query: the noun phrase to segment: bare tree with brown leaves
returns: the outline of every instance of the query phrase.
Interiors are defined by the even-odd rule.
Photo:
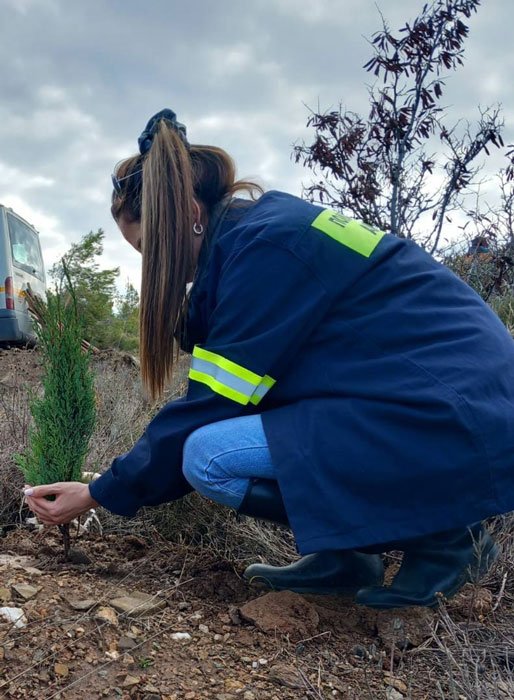
[[[414,238],[431,252],[437,250],[445,225],[452,211],[462,209],[465,197],[477,183],[482,165],[479,156],[488,156],[491,147],[504,147],[502,137],[503,121],[499,107],[482,108],[475,124],[460,122],[450,127],[446,125],[446,116],[441,104],[446,74],[459,68],[463,63],[464,43],[469,31],[466,22],[480,5],[480,0],[437,0],[424,6],[418,17],[393,34],[382,16],[382,30],[373,35],[371,42],[374,54],[364,67],[377,79],[369,89],[370,113],[367,119],[351,111],[313,112],[306,123],[316,131],[313,143],[294,146],[294,159],[305,164],[322,177],[306,189],[308,198],[345,211],[369,224],[403,237]]]

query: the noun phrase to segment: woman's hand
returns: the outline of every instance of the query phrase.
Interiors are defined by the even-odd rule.
[[[28,506],[36,515],[39,521],[46,525],[57,525],[66,524],[90,509],[98,506],[97,502],[91,497],[88,485],[80,482],[59,482],[54,484],[32,487],[26,486],[24,492]],[[55,496],[55,500],[47,500],[46,496]]]

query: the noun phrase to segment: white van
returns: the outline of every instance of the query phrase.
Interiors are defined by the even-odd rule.
[[[38,232],[23,219],[10,209],[0,205],[0,343],[31,343],[36,339],[24,296],[27,288],[44,298],[46,290],[45,274]]]

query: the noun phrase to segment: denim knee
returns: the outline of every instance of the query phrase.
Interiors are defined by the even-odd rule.
[[[204,433],[209,426],[204,426],[191,433],[185,442],[183,450],[183,462],[182,469],[185,478],[192,487],[200,493],[204,492],[207,481],[206,469],[210,460],[210,456],[205,448],[207,441],[205,440]]]

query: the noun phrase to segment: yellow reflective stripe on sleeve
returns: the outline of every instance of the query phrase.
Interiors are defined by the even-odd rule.
[[[212,376],[190,368],[189,374],[189,378],[209,386],[214,392],[219,394],[242,405],[247,405],[251,399],[248,396],[228,386],[217,380]]]
[[[381,231],[365,224],[344,216],[339,213],[332,210],[326,209],[312,222],[311,226],[321,231],[352,250],[357,253],[369,258],[380,241],[385,234]]]
[[[277,382],[266,374],[263,378],[261,383],[256,389],[250,400],[253,405],[258,405],[262,399],[267,393],[274,385]]]
[[[198,346],[195,346],[193,352],[193,356],[211,363],[220,368],[223,369],[241,379],[257,386],[261,383],[262,377],[238,364],[227,359],[222,356],[210,351],[204,349]]]
[[[247,405],[250,401],[256,405],[276,381],[267,375],[263,377],[228,359],[214,352],[195,346],[193,350],[193,354],[189,374],[189,378],[209,386],[213,391],[243,405]]]

